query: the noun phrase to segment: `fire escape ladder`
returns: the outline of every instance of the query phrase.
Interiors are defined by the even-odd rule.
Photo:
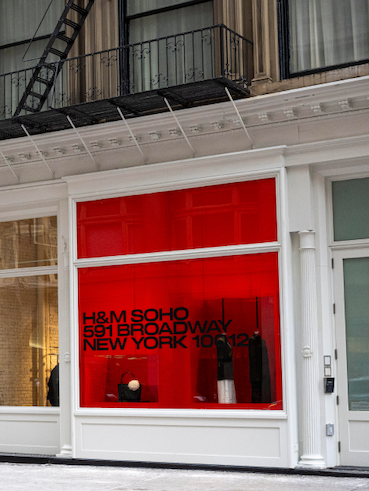
[[[83,25],[85,20],[93,6],[94,0],[90,0],[84,9],[77,4],[78,0],[68,0],[64,10],[59,20],[37,65],[13,116],[19,116],[22,110],[34,113],[40,112],[51,91],[57,77]],[[67,18],[71,10],[78,14],[78,21],[75,22]],[[58,39],[65,43],[64,50],[57,49],[54,45]],[[57,62],[46,61],[50,53],[60,58]],[[66,25],[72,29],[72,35],[68,36],[63,33]]]

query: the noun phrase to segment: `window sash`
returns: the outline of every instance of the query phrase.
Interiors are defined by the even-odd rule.
[[[138,15],[163,9],[170,9],[178,7],[181,7],[181,4],[187,4],[190,2],[187,0],[127,0],[127,16]],[[207,0],[198,0],[197,1],[191,3],[200,3]]]
[[[289,0],[289,55],[290,73],[294,73],[359,62],[369,58],[369,35],[367,27],[369,20],[369,0]],[[283,2],[283,9],[287,8]]]

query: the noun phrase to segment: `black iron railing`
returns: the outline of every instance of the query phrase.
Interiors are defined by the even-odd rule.
[[[246,90],[252,76],[252,43],[223,25],[218,25],[203,29],[196,30],[63,60],[53,63],[45,64],[43,78],[53,82],[53,87],[41,111],[52,108],[61,109],[75,105],[115,99],[134,94],[140,94],[193,84],[195,95],[197,83],[211,80],[228,81]],[[12,117],[20,101],[33,74],[34,68],[0,75],[0,119]],[[32,94],[28,94],[27,107],[36,108],[40,100]],[[205,91],[199,91],[199,103]],[[23,109],[21,116],[29,113]]]

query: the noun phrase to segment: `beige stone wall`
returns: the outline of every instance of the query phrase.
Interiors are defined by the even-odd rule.
[[[292,78],[280,81],[279,80],[273,81],[272,80],[259,82],[253,81],[251,88],[251,94],[254,96],[272,93],[315,85],[347,79],[360,77],[369,75],[369,63],[338,69]]]

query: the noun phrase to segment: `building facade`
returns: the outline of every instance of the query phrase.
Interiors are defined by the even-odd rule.
[[[115,0],[37,2],[37,9],[27,12],[23,0],[0,2],[2,27],[0,37],[0,361],[0,452],[155,463],[316,468],[369,465],[369,324],[365,306],[369,285],[369,54],[368,33],[369,3],[365,0],[306,0],[123,1]],[[24,10],[24,18],[14,14]]]

